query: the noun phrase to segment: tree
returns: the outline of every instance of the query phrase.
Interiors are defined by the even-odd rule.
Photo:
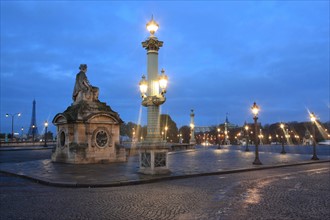
[[[189,143],[190,139],[190,136],[191,130],[189,126],[183,126],[179,129],[179,133],[182,135],[183,143]]]
[[[168,142],[177,142],[179,141],[178,134],[178,129],[176,123],[172,120],[170,116],[166,114],[161,114],[160,117],[160,129],[161,134],[163,134],[165,138],[166,138]],[[166,129],[167,127],[167,131]]]
[[[53,139],[53,133],[51,131],[47,131],[46,135],[44,133],[43,138],[44,139],[45,139],[45,135],[46,136],[48,141],[54,140]]]

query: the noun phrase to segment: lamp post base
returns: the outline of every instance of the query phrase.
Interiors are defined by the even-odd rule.
[[[313,160],[319,160],[319,159],[316,155],[312,155],[314,156],[310,159]]]
[[[161,142],[159,143],[145,143],[140,146],[139,161],[140,159],[140,167],[138,172],[143,174],[152,175],[160,175],[169,174],[170,172],[169,168],[168,167],[168,150],[169,150],[167,145]]]
[[[253,165],[262,165],[261,160],[260,162],[259,158],[256,158],[253,163]]]
[[[286,151],[283,150],[279,153],[283,154],[286,154]]]

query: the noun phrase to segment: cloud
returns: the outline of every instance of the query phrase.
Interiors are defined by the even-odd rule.
[[[260,120],[265,123],[281,120],[305,120],[304,106],[315,109],[325,121],[329,120],[329,41],[329,3],[320,1],[316,2],[221,2],[129,2],[74,2],[6,1],[1,4],[1,114],[24,110],[24,116],[17,125],[29,126],[33,99],[37,99],[38,117],[41,122],[46,118],[64,110],[72,102],[71,98],[75,76],[81,63],[88,63],[88,77],[91,83],[100,88],[100,99],[107,102],[114,110],[119,112],[124,121],[137,121],[140,107],[140,95],[138,89],[138,83],[142,75],[147,73],[146,50],[140,45],[148,36],[145,26],[152,13],[161,26],[156,36],[165,43],[159,51],[159,68],[164,68],[170,79],[166,103],[162,106],[163,112],[168,112],[179,126],[189,124],[189,113],[192,108],[196,110],[196,122],[202,125],[215,124],[224,120],[226,112],[230,113],[231,122],[239,124],[252,119],[249,110],[254,100],[263,108]],[[10,129],[10,124],[1,122],[1,132]],[[142,112],[146,116],[146,108]]]

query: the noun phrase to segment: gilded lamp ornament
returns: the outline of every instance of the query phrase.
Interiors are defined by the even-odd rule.
[[[145,76],[144,74],[139,84],[140,92],[141,92],[142,104],[145,107],[154,105],[158,106],[162,104],[166,101],[165,95],[168,82],[168,77],[165,73],[164,69],[161,70],[161,75],[159,76],[158,81],[155,81],[151,83],[155,83],[159,91],[159,94],[153,96],[149,96],[148,93],[148,82]]]
[[[150,32],[151,36],[154,36],[155,32],[158,30],[159,26],[157,22],[153,19],[153,15],[152,18],[146,25],[147,30]]]

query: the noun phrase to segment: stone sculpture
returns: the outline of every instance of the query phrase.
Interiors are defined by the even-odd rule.
[[[87,69],[87,65],[85,64],[81,64],[79,68],[81,70],[80,71],[76,76],[76,80],[72,97],[74,102],[78,102],[82,100],[91,101],[96,101],[98,100],[99,88],[92,86],[89,82],[86,75]]]
[[[57,144],[52,156],[52,161],[57,162],[80,164],[97,163],[120,162],[126,161],[126,155],[125,148],[119,144],[120,135],[119,132],[121,123],[124,123],[120,118],[118,113],[114,111],[105,103],[99,101],[98,97],[99,89],[90,85],[86,76],[87,64],[80,64],[80,71],[77,75],[73,95],[73,103],[63,113],[59,113],[54,117],[53,122],[57,127]]]

